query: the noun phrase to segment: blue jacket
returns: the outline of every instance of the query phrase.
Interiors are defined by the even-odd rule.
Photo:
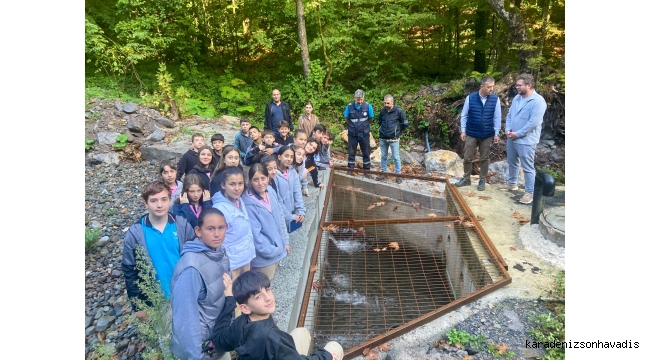
[[[244,135],[240,130],[235,136],[234,143],[234,147],[239,150],[240,155],[240,159],[244,159],[247,149],[252,145],[253,141],[250,137],[250,132],[248,136]]]
[[[194,240],[186,242],[174,272],[174,279],[171,284],[172,290],[171,298],[172,318],[172,338],[170,346],[172,353],[180,359],[199,360],[204,356],[201,345],[203,341],[210,339],[211,330],[224,307],[223,285],[222,274],[230,271],[229,263],[224,246],[214,249],[209,247],[196,237]],[[201,272],[209,274],[209,289],[206,285],[206,279],[202,277]]]
[[[282,206],[279,202],[277,195],[272,188],[268,188],[267,193],[271,206],[273,212],[270,212],[261,204],[247,190],[241,197],[246,205],[250,220],[251,228],[255,245],[255,249],[256,257],[250,262],[252,267],[262,268],[274,264],[287,256],[285,245],[289,244],[289,238],[283,212]]]
[[[500,110],[500,102],[498,96],[494,94],[489,94],[484,105],[478,92],[469,94],[465,103],[467,110],[463,109],[461,116],[461,129],[469,136],[482,139],[491,138],[497,134],[501,127]],[[497,107],[499,107],[498,116],[497,116]],[[464,124],[462,120],[465,120]]]
[[[192,227],[196,227],[198,224],[198,217],[196,217],[190,208],[190,204],[188,203],[182,204],[178,203],[173,205],[172,212],[174,215],[182,217],[186,219]],[[202,201],[202,197],[199,201],[199,204],[203,209],[212,207],[212,200]]]
[[[219,209],[224,215],[228,226],[225,239],[223,245],[226,249],[230,262],[230,270],[236,270],[250,263],[255,257],[255,248],[248,214],[244,202],[239,198],[241,210],[238,208],[220,192],[214,195],[212,199],[213,207]]]
[[[293,169],[289,168],[289,178],[287,181],[279,169],[278,170],[275,182],[278,189],[278,194],[287,210],[290,214],[305,215],[306,211],[303,201],[300,179],[297,173]],[[285,218],[286,222],[293,220],[293,217]]]
[[[506,118],[506,126],[505,131],[514,131],[517,138],[514,143],[525,145],[536,145],[540,139],[543,117],[547,107],[546,101],[534,89],[531,95],[525,99],[518,95],[512,101],[511,106]]]
[[[398,139],[401,133],[408,125],[408,120],[403,110],[396,105],[393,105],[393,107],[390,111],[385,107],[381,110],[378,118],[379,130],[379,139]]]

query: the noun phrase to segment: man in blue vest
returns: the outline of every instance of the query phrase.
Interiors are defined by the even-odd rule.
[[[480,161],[480,175],[477,189],[481,191],[485,190],[485,180],[487,175],[489,163],[490,147],[492,142],[499,143],[499,132],[501,128],[501,104],[498,96],[492,93],[495,82],[492,77],[486,76],[481,79],[480,87],[479,91],[472,93],[466,97],[461,116],[461,140],[465,141],[464,156],[464,174],[462,179],[455,184],[456,187],[466,186],[471,184],[470,176],[472,168],[472,162],[477,146],[479,147]]]
[[[355,101],[348,104],[345,109],[344,116],[346,120],[348,133],[348,168],[354,168],[357,146],[360,146],[363,158],[363,169],[370,170],[370,127],[369,123],[374,117],[374,112],[371,104],[364,101],[365,92],[359,88],[354,94]],[[363,175],[368,178],[373,178],[367,173]]]

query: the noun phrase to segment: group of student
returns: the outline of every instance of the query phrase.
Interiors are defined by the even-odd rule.
[[[309,357],[304,356],[309,347],[310,336],[304,328],[297,328],[290,336],[277,328],[271,316],[276,307],[270,285],[277,268],[290,253],[289,233],[299,226],[306,216],[303,196],[309,196],[307,176],[311,175],[314,186],[322,189],[324,185],[318,181],[318,170],[333,166],[328,152],[333,136],[322,124],[314,124],[310,136],[300,127],[291,136],[288,121],[280,121],[277,129],[258,130],[245,117],[240,120],[241,131],[235,136],[234,145],[226,145],[223,135],[217,133],[211,137],[212,148],[206,146],[202,134],[192,135],[192,147],[177,163],[163,161],[159,169],[161,179],[144,187],[142,197],[149,211],[130,227],[125,236],[122,265],[129,298],[147,300],[137,286],[138,272],[135,265],[136,247],[142,247],[150,259],[165,296],[171,299],[172,321],[171,352],[180,359],[230,359],[228,351],[236,350],[241,359],[341,359],[343,351],[338,343],[332,342]]]

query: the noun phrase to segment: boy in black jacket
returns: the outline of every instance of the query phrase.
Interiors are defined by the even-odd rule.
[[[330,342],[310,356],[306,356],[311,340],[308,331],[304,328],[296,328],[290,335],[282,331],[276,326],[271,314],[275,312],[275,301],[273,293],[270,288],[270,281],[266,275],[258,271],[252,270],[241,274],[233,283],[227,273],[223,274],[225,303],[224,308],[216,322],[212,332],[212,344],[217,351],[230,351],[235,350],[239,355],[241,360],[269,360],[273,359],[294,360],[341,360],[343,356],[343,348],[336,342]],[[235,300],[239,305],[242,314],[231,323],[232,312],[235,308]]]
[[[194,166],[198,164],[198,149],[205,145],[204,139],[203,135],[199,133],[192,134],[192,146],[180,159],[177,166],[177,171],[176,180],[180,181],[184,174],[188,173]]]

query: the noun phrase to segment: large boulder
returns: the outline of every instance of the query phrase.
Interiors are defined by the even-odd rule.
[[[102,163],[115,165],[119,164],[120,159],[117,153],[112,152],[110,153],[92,153],[88,154],[88,162],[91,164],[100,164]]]
[[[345,143],[348,143],[348,135],[347,130],[345,130],[339,134],[339,137],[341,137]],[[377,147],[377,144],[371,132],[370,135],[370,147],[373,148]],[[360,151],[360,146],[359,147],[358,145],[357,150]]]
[[[174,158],[179,158],[189,150],[190,146],[189,141],[179,141],[175,142],[172,142],[168,144],[162,143],[148,144],[144,144],[138,149],[141,151],[142,157],[146,160],[153,160],[157,161],[170,160]]]
[[[440,175],[449,175],[453,177],[463,177],[463,160],[454,152],[446,150],[438,150],[436,151],[428,152],[424,158],[424,163],[427,171],[439,174]]]
[[[493,182],[502,183],[507,183],[508,177],[509,167],[506,159],[498,162],[490,163],[488,170],[488,174],[494,174],[490,176],[490,182],[495,183]],[[523,186],[525,183],[523,170],[520,166],[519,173],[519,178],[518,185]]]
[[[411,151],[409,154],[416,160],[418,164],[422,165],[422,164],[424,160],[424,156],[423,154],[419,152]]]
[[[380,164],[381,158],[381,150],[379,147],[373,151],[370,155],[370,157],[371,163]],[[390,153],[390,148],[389,150],[389,155]]]
[[[421,162],[411,155],[412,153],[407,152],[403,150],[400,150],[400,159],[402,164],[407,164],[417,166],[422,166]]]
[[[120,136],[120,133],[116,132],[98,132],[97,135],[97,142],[101,145],[110,145],[116,142],[116,139],[119,134]]]
[[[175,124],[174,123],[174,122],[169,119],[165,117],[159,117],[155,119],[155,122],[159,125],[168,128],[173,129]]]

